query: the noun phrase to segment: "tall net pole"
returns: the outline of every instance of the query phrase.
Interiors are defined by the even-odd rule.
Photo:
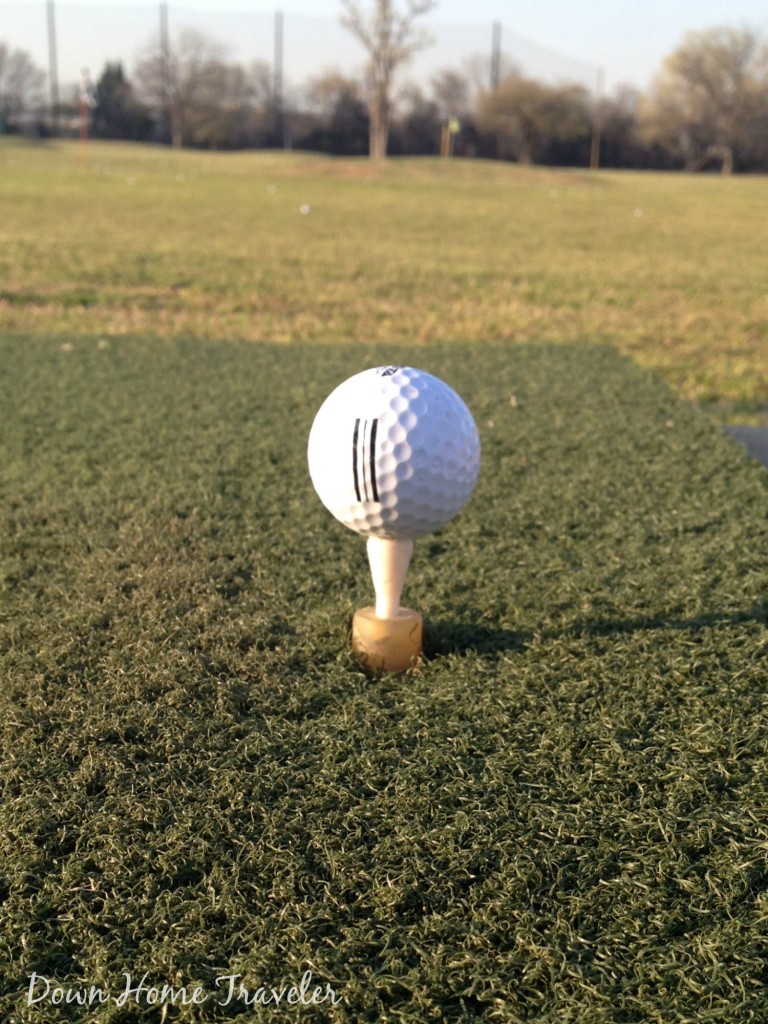
[[[278,10],[275,14],[274,27],[273,97],[275,133],[279,143],[283,148],[287,148],[287,141],[285,129],[283,83],[283,57],[284,45],[283,12]]]
[[[490,74],[490,80],[491,92],[496,91],[499,85],[500,77],[501,55],[501,33],[502,29],[501,22],[497,21],[493,23]]]
[[[602,116],[603,96],[605,84],[605,68],[600,68],[598,72],[593,121],[590,160],[590,169],[595,170],[599,169],[600,157],[600,148],[602,129]]]
[[[50,104],[51,104],[50,117],[53,135],[58,135],[59,108],[60,104],[58,70],[58,58],[54,0],[47,0],[47,24],[49,59]]]
[[[168,3],[164,0],[160,4],[160,52],[163,112],[164,119],[171,144],[175,147],[180,147],[181,143],[174,77],[172,70],[169,25]]]
[[[167,3],[161,1],[160,6],[160,52],[162,101],[163,105],[163,119],[169,142],[171,139],[171,98],[170,69],[170,56]]]

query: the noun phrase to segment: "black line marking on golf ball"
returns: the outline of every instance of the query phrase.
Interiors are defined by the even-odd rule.
[[[378,419],[374,419],[371,424],[370,445],[370,469],[372,490],[373,500],[378,503],[379,499],[376,477],[376,473],[375,450],[377,433]]]
[[[359,418],[355,420],[353,435],[353,476],[357,502],[364,500],[379,500],[376,476],[376,446],[378,419],[364,420]],[[370,493],[369,490],[369,476],[370,478]],[[368,455],[366,460],[366,451]]]
[[[353,473],[356,497],[358,502],[362,501],[360,490],[358,464],[358,446],[360,419],[355,420],[353,436]]]
[[[366,453],[370,442],[371,425],[371,421],[365,420],[363,426],[363,437],[360,454],[361,464],[361,474],[363,482],[364,496],[366,501],[370,501],[369,484],[368,477],[366,473],[367,465]]]

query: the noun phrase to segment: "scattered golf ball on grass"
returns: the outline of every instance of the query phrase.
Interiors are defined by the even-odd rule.
[[[413,549],[414,539],[439,529],[459,513],[475,488],[480,466],[480,443],[474,419],[460,396],[439,378],[412,367],[386,366],[362,371],[339,385],[322,404],[311,427],[308,445],[308,461],[311,480],[323,504],[345,526],[367,538],[367,549],[376,597],[376,605],[356,611],[353,622],[353,650],[369,668],[397,671],[410,667],[421,653],[422,619],[418,613],[399,604]]]

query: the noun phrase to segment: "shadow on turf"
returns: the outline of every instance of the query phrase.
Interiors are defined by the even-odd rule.
[[[718,626],[729,626],[747,622],[768,623],[768,606],[763,602],[745,610],[723,613],[709,613],[687,618],[659,615],[634,618],[595,619],[572,623],[559,628],[525,631],[516,631],[451,620],[438,620],[425,624],[424,652],[427,659],[454,654],[462,655],[473,651],[480,654],[492,654],[525,650],[534,640],[558,640],[566,638],[600,638],[661,630],[694,633]]]

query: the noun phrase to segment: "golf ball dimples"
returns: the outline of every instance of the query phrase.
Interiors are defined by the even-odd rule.
[[[475,488],[480,464],[480,446],[476,425],[469,410],[455,391],[435,376],[412,367],[387,366],[366,370],[346,380],[330,394],[318,412],[309,435],[308,458],[311,480],[323,504],[343,524],[365,537],[414,538],[437,530],[459,512]]]

